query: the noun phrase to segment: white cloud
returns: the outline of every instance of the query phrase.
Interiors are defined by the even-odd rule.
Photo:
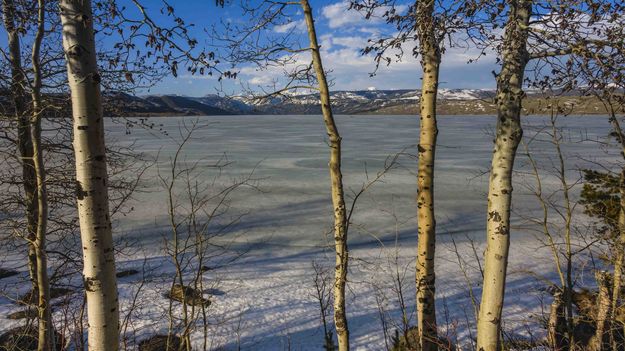
[[[376,24],[383,23],[385,18],[381,17],[392,7],[388,6],[382,6],[376,9],[369,19],[365,18],[364,14],[352,9],[350,11],[350,1],[343,0],[336,3],[329,5],[323,7],[321,11],[324,18],[328,20],[328,26],[333,29],[341,27],[363,27],[358,29],[364,31],[369,31],[371,23]],[[405,12],[409,7],[405,5],[396,5],[395,10],[399,13]]]
[[[333,47],[332,42],[333,35],[331,34],[325,34],[320,37],[320,46],[325,50],[329,50]]]
[[[343,90],[364,89],[374,85],[382,89],[415,87],[419,86],[420,66],[416,59],[407,57],[401,62],[394,63],[388,67],[381,67],[377,75],[371,79],[370,74],[375,67],[372,57],[361,55],[362,44],[366,42],[366,38],[356,37],[339,37],[335,38],[326,38],[327,42],[332,45],[322,46],[322,56],[324,67],[331,72],[328,77],[335,83],[333,89]],[[310,61],[310,55],[302,54],[297,57],[293,63],[286,67],[268,67],[267,69],[259,70],[251,66],[243,68],[240,76],[244,84],[249,84],[251,88],[261,87],[271,89],[271,85],[277,81],[284,81],[284,70],[292,70],[299,66],[307,65]],[[400,76],[404,82],[397,83]]]
[[[385,55],[394,59],[390,65],[382,63],[372,78],[371,73],[375,72],[375,63],[372,55],[362,56],[362,49],[366,47],[370,38],[375,39],[384,29],[385,24],[372,25],[371,20],[364,19],[361,13],[348,9],[349,5],[345,0],[322,8],[322,14],[328,21],[326,28],[322,27],[319,37],[324,67],[330,71],[329,78],[334,83],[332,90],[356,90],[374,86],[378,89],[413,89],[420,86],[422,72],[418,58],[413,57],[412,53],[415,43],[407,42],[402,45],[403,55],[399,61],[394,57],[400,51],[396,49],[389,50]],[[489,71],[496,69],[493,55],[482,57],[477,63],[466,64],[470,60],[480,57],[481,51],[469,44],[467,48],[456,47],[447,49],[443,57],[441,68],[441,86],[453,88],[471,88],[492,87],[495,83]],[[297,66],[308,65],[311,57],[307,54],[301,54],[287,67],[271,67],[261,70],[254,66],[249,66],[241,70],[240,77],[243,84],[255,89],[261,87],[271,91],[273,84],[285,84],[285,71],[293,70]],[[329,28],[348,27],[347,31]],[[288,30],[295,28],[293,24]],[[386,32],[386,36],[394,34]]]
[[[282,25],[278,25],[274,26],[273,30],[277,33],[287,33],[293,31],[303,32],[306,29],[304,20],[300,20],[298,21],[292,21],[288,23]]]
[[[367,42],[368,38],[364,37],[350,36],[352,37],[331,37],[332,44],[337,45],[343,46],[349,48],[358,49],[362,49],[367,46]]]
[[[353,10],[349,10],[350,5],[348,1],[342,1],[337,3],[329,5],[323,7],[321,11],[324,18],[328,19],[328,26],[333,29],[350,25],[358,24],[362,24],[366,20],[362,14],[358,12]]]
[[[271,83],[271,80],[269,76],[256,76],[249,80],[249,84],[256,86],[260,86],[267,85]]]
[[[277,80],[283,77],[283,70],[277,67],[273,66],[268,67],[264,69],[260,69],[255,66],[245,66],[240,69],[239,73],[243,78],[241,82],[249,84],[252,88],[260,86],[265,86],[270,85]]]

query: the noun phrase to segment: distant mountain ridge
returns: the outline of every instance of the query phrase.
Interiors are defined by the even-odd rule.
[[[106,95],[106,110],[109,115],[136,116],[215,115],[304,114],[321,114],[318,94],[302,94],[274,97],[260,101],[242,95],[227,97],[212,94],[201,97],[192,97],[176,95],[150,95],[141,97],[120,93]],[[383,115],[416,114],[419,110],[420,90],[370,90],[336,91],[331,94],[334,114],[378,114]],[[494,102],[495,90],[479,89],[440,89],[438,93],[438,114],[465,115],[496,114]],[[570,93],[559,97],[560,104],[581,114],[601,114],[603,110],[600,104],[592,98]],[[549,109],[553,99],[546,99],[543,95],[529,91],[524,102],[525,114],[542,114]]]

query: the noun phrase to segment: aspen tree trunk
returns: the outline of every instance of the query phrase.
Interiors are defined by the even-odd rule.
[[[22,164],[22,178],[25,197],[26,231],[26,238],[28,242],[28,258],[29,274],[33,293],[37,288],[37,274],[36,269],[37,265],[36,250],[34,245],[37,222],[36,176],[33,161],[33,148],[32,144],[29,118],[26,112],[26,98],[25,87],[27,83],[21,60],[21,45],[18,31],[15,26],[16,16],[15,4],[13,0],[3,0],[4,23],[8,38],[9,59],[11,67],[11,91],[17,123],[17,145]]]
[[[434,171],[436,140],[438,133],[436,115],[436,105],[440,59],[441,57],[436,35],[434,19],[434,0],[416,1],[417,31],[419,38],[421,61],[423,72],[420,105],[420,134],[418,148],[418,196],[417,200],[418,212],[418,241],[416,269],[416,299],[419,349],[423,351],[430,351],[437,350],[437,329],[435,307],[435,267],[436,223],[434,209]]]
[[[600,351],[604,349],[604,340],[610,324],[609,318],[611,302],[609,282],[609,276],[607,272],[596,272],[595,275],[598,286],[598,293],[596,301],[597,307],[597,315],[595,320],[596,326],[595,337],[591,339],[591,344],[589,349],[595,351]]]
[[[566,347],[568,343],[566,340],[566,326],[565,307],[561,292],[557,291],[554,295],[554,299],[551,305],[550,314],[548,322],[548,333],[547,337],[549,349],[555,351],[563,351],[567,349]]]
[[[483,289],[477,328],[477,351],[494,351],[500,349],[501,320],[504,296],[510,237],[510,211],[512,190],[512,174],[516,151],[522,137],[522,128],[520,123],[521,101],[524,94],[522,88],[525,68],[529,58],[526,46],[533,0],[511,0],[509,4],[510,12],[505,34],[503,46],[502,69],[497,78],[497,90],[496,101],[498,113],[497,128],[489,182],[487,225],[487,248],[485,254]]]
[[[33,163],[35,171],[37,188],[37,223],[35,243],[37,262],[38,308],[38,351],[51,351],[55,349],[54,330],[50,304],[50,289],[47,268],[46,239],[48,208],[46,183],[45,185],[46,173],[42,155],[41,120],[42,115],[41,98],[42,75],[40,64],[40,51],[45,29],[45,0],[38,0],[38,7],[37,30],[32,49],[32,60],[33,80],[31,96],[32,102],[31,136],[33,148]]]
[[[86,292],[88,324],[88,346],[90,351],[118,351],[118,329],[119,323],[118,300],[115,271],[114,252],[108,201],[108,184],[104,137],[103,118],[100,88],[100,77],[97,66],[91,4],[90,0],[60,0],[63,45],[67,62],[68,77],[71,95],[74,124],[74,148],[76,160],[76,190],[84,263],[84,283]]]
[[[331,191],[334,215],[334,234],[336,257],[334,291],[334,319],[338,342],[339,351],[349,351],[349,334],[345,306],[345,290],[348,265],[347,232],[347,218],[341,170],[341,137],[335,123],[330,103],[330,97],[328,85],[322,63],[311,7],[307,0],[300,0],[307,26],[313,63],[319,85],[321,108],[326,129],[329,139],[330,153],[329,166],[331,182]]]

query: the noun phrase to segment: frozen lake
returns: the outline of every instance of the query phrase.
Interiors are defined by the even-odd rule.
[[[157,168],[163,173],[169,172],[169,162],[180,138],[179,127],[197,120],[200,126],[183,150],[186,162],[200,161],[200,167],[212,164],[225,155],[230,163],[223,169],[215,187],[223,186],[252,173],[260,190],[241,189],[232,194],[231,215],[245,214],[233,230],[240,234],[237,240],[256,243],[267,248],[277,246],[307,248],[323,246],[332,223],[327,163],[328,151],[325,132],[320,116],[229,116],[152,118],[167,134],[135,128],[129,136],[122,124],[109,124],[108,143],[136,143],[136,149],[160,161],[143,176],[148,193],[137,194],[133,213],[119,221],[117,233],[146,240],[160,237],[167,222],[166,199],[157,178]],[[416,229],[416,144],[418,136],[418,120],[413,116],[338,116],[338,126],[343,137],[343,171],[346,187],[357,192],[364,182],[381,170],[387,158],[401,152],[397,166],[360,199],[355,213],[350,241],[361,244],[392,238],[398,229],[402,239],[414,240]],[[483,235],[485,226],[486,195],[490,160],[495,116],[444,116],[440,118],[435,181],[436,206],[439,234]],[[557,123],[563,127],[564,145],[571,180],[579,177],[578,169],[591,161],[618,157],[617,149],[603,150],[596,141],[603,140],[610,130],[607,117],[561,117]],[[539,205],[520,183],[533,180],[515,176],[514,211],[523,212]],[[529,146],[541,166],[548,167],[555,154],[554,147],[537,139]],[[525,117],[525,137],[530,137],[550,122],[548,117]],[[523,170],[528,160],[521,155],[517,159],[517,169]],[[203,176],[209,178],[218,173],[210,169]],[[351,197],[348,189],[348,208]],[[518,153],[524,153],[522,145]]]

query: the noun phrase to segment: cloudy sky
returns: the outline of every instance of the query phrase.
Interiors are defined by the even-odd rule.
[[[349,2],[341,0],[311,0],[316,21],[317,32],[322,49],[322,56],[325,68],[331,71],[330,76],[333,82],[332,90],[385,89],[413,89],[419,86],[421,74],[418,60],[406,54],[402,60],[380,68],[373,77],[369,74],[376,68],[372,56],[362,56],[361,51],[368,39],[393,30],[380,19],[367,20],[359,13],[349,9]],[[193,76],[183,73],[177,78],[170,77],[151,89],[148,93],[159,94],[165,93],[197,96],[214,93],[219,89],[224,90],[228,93],[236,93],[242,83],[253,88],[265,85],[282,76],[282,71],[275,69],[263,70],[251,65],[239,67],[240,75],[237,82],[230,81],[220,85],[214,78]],[[483,57],[476,63],[467,64],[468,59],[474,59],[479,55],[475,49],[458,47],[448,49],[443,59],[441,69],[441,88],[493,88],[495,84],[491,72],[497,68],[492,57]],[[239,11],[235,5],[228,5],[223,9],[216,9],[213,1],[199,0],[171,1],[180,16],[195,24],[195,35],[199,38],[203,37],[205,28],[217,26],[219,21],[235,23],[242,20]],[[304,27],[300,11],[295,7],[288,24],[272,27],[270,35],[278,35],[289,32],[304,34]],[[213,43],[208,40],[204,44],[210,47]],[[407,44],[405,49],[412,50],[411,45]],[[300,61],[304,62],[307,57],[300,57]]]

